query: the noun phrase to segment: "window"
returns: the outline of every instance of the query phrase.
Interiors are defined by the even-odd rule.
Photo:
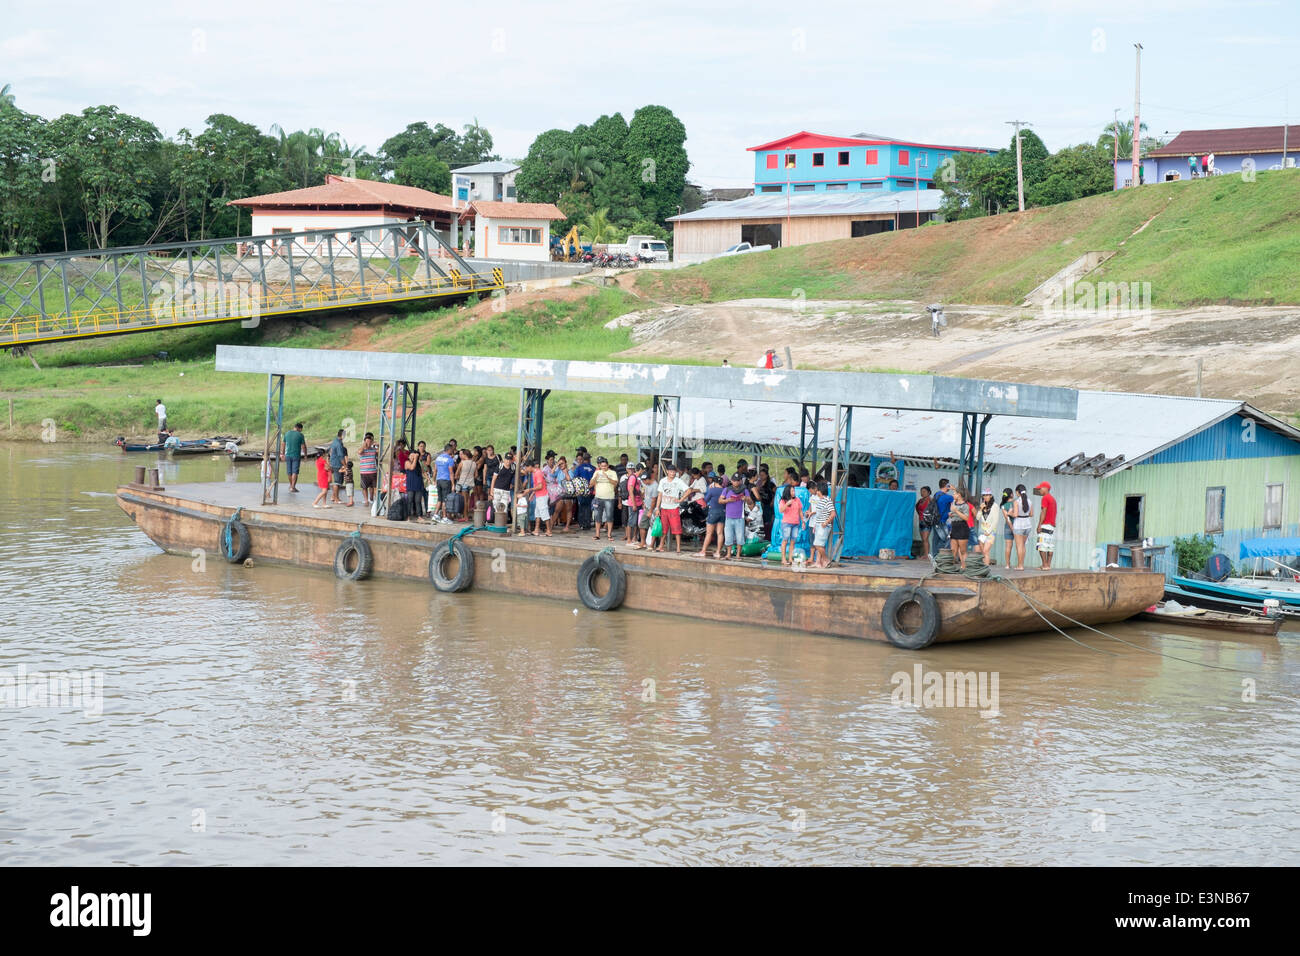
[[[898,161],[899,165],[904,166],[910,165],[910,150],[899,150],[898,155]]]
[[[1221,486],[1206,488],[1206,509],[1205,534],[1218,534],[1223,532],[1224,522],[1225,488]]]
[[[842,191],[847,190],[847,184],[845,181],[840,183],[827,183],[825,187],[826,191]]]
[[[786,168],[796,168],[796,154],[792,153],[785,154],[785,164]]]
[[[860,184],[862,189],[879,189],[883,188],[883,181],[865,181]]]
[[[766,155],[766,169],[776,169],[778,164],[778,155],[774,153],[771,153]]]
[[[794,192],[807,192],[815,190],[815,184],[796,184],[792,187]]]
[[[1263,529],[1280,529],[1282,524],[1284,493],[1284,485],[1280,483],[1270,483],[1265,485],[1265,501],[1263,521],[1262,525]]]
[[[812,153],[812,165],[815,167],[820,167],[824,166],[825,154],[820,152]]]
[[[1143,510],[1144,495],[1126,495],[1125,502],[1123,533],[1123,541],[1132,542],[1140,541],[1143,537]]]
[[[878,150],[874,149],[868,149],[866,152],[866,157],[865,161],[867,165],[874,165],[878,164]]]
[[[784,191],[784,187],[780,184],[767,184],[760,187],[760,191],[764,193],[779,193]]]
[[[516,188],[513,184],[506,186],[506,194],[507,198],[512,199],[516,198]]]
[[[838,151],[838,165],[843,166],[849,165],[849,151]]]
[[[913,188],[915,184],[915,181],[911,179],[897,179],[897,186],[901,188]]]
[[[540,228],[498,226],[498,242],[505,244],[540,244],[542,231]]]
[[[928,167],[928,154],[922,153],[917,155],[916,162],[917,167],[920,168]]]

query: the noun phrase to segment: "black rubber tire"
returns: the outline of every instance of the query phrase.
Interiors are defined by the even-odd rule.
[[[339,545],[334,558],[334,572],[339,579],[358,581],[368,578],[373,568],[373,554],[368,542],[359,536],[355,537],[350,536]],[[356,556],[356,566],[349,571],[348,567],[348,556],[355,552]]]
[[[577,587],[579,596],[584,605],[590,609],[598,611],[614,610],[622,604],[626,594],[626,573],[623,567],[612,555],[598,554],[585,560],[579,569],[577,580]],[[597,595],[592,585],[598,573],[604,573],[609,581],[609,587],[605,595]]]
[[[251,550],[251,538],[248,528],[242,522],[235,520],[223,524],[219,538],[219,550],[229,563],[236,564],[241,564],[249,557]]]
[[[464,591],[470,587],[474,576],[474,554],[460,539],[452,543],[450,553],[447,547],[440,545],[435,548],[429,562],[428,575],[435,588],[441,592],[452,593]],[[453,555],[458,559],[459,565],[455,577],[449,577],[445,571],[446,564]]]
[[[919,650],[929,646],[939,634],[941,619],[937,600],[932,593],[924,588],[905,586],[894,590],[887,599],[881,612],[881,624],[889,642],[897,647],[909,650]],[[904,631],[899,622],[900,613],[905,606],[912,603],[918,604],[922,617],[920,627],[914,632]]]

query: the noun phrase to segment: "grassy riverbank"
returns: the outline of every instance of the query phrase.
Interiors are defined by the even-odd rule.
[[[253,331],[226,324],[170,333],[148,333],[50,346],[35,350],[39,371],[25,357],[0,356],[0,438],[40,440],[45,422],[53,421],[56,441],[107,441],[119,435],[148,435],[154,430],[153,405],[161,396],[176,430],[187,438],[216,433],[246,434],[256,441],[264,432],[265,378],[216,372],[213,355],[217,342],[309,348],[338,348],[603,360],[631,345],[628,329],[607,330],[603,324],[641,305],[638,299],[618,288],[573,287],[551,298],[511,297],[434,310],[330,318],[314,324],[289,320],[272,322]],[[516,441],[518,393],[505,389],[449,389],[426,385],[420,392],[419,435],[432,444],[449,438],[508,447]],[[285,416],[288,422],[303,420],[309,439],[323,439],[351,423],[358,435],[377,427],[379,392],[375,383],[322,379],[292,379],[287,383]],[[621,396],[574,393],[547,404],[544,435],[548,446],[571,451],[579,443],[595,448],[591,431],[602,414],[618,413],[620,403],[638,408],[647,403]],[[8,430],[7,401],[13,399],[14,428]],[[167,360],[155,358],[158,351],[167,351]]]
[[[1151,282],[1151,304],[1158,308],[1220,304],[1300,304],[1300,217],[1300,171],[1260,172],[1252,183],[1233,175],[1144,187],[1032,210],[855,239],[818,243],[714,260],[683,270],[642,273],[636,288],[658,299],[682,303],[709,302],[748,298],[897,299],[975,304],[1017,304],[1035,287],[1089,251],[1111,251],[1117,254],[1086,279],[1095,282]]]

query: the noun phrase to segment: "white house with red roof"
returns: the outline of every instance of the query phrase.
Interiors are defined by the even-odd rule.
[[[235,200],[229,204],[251,210],[253,236],[298,233],[317,230],[372,226],[421,220],[430,223],[451,246],[459,245],[459,224],[469,205],[424,189],[381,181],[327,174],[322,185]],[[378,239],[378,232],[371,235],[360,228],[361,239]]]
[[[537,261],[550,261],[550,225],[552,221],[564,219],[566,215],[553,203],[527,203],[479,200],[471,203],[466,217],[474,219],[474,254],[480,257]]]

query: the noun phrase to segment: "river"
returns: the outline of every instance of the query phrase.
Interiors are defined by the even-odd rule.
[[[15,864],[661,863],[666,864],[1276,864],[1293,861],[1300,839],[1294,813],[1300,733],[1300,632],[1289,626],[1278,639],[1184,632],[1130,623],[1107,629],[1133,646],[1075,631],[1087,648],[1052,633],[939,646],[915,654],[875,644],[623,610],[599,615],[570,596],[543,602],[473,592],[448,596],[415,582],[343,582],[326,573],[262,566],[249,569],[161,553],[115,504],[113,489],[154,457],[81,444],[0,444],[0,676],[60,672],[88,678],[81,702],[10,698],[0,712],[0,862]],[[915,669],[981,673],[995,706],[915,706],[894,700]],[[164,463],[166,481],[256,481],[256,467],[205,457]]]

